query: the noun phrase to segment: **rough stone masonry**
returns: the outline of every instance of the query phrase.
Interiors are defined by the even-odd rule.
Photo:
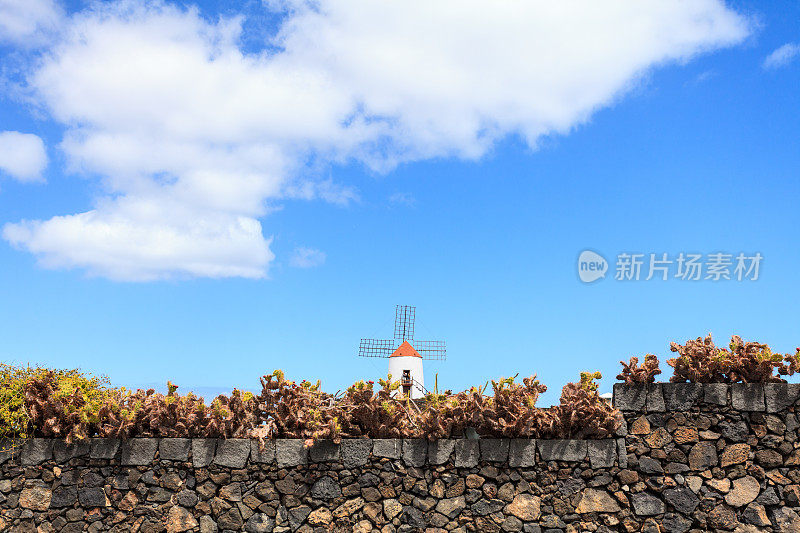
[[[0,531],[51,532],[107,531],[128,532],[214,532],[433,531],[581,532],[800,531],[800,455],[794,406],[800,395],[800,384],[666,384],[615,386],[615,405],[626,418],[615,440],[454,439],[429,442],[422,440],[346,440],[338,445],[323,441],[307,450],[298,439],[275,440],[260,448],[258,441],[241,439],[97,439],[69,445],[60,440],[29,439],[10,452],[0,453]]]

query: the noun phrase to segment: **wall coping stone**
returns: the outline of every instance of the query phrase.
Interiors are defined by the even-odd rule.
[[[424,439],[403,439],[402,450],[403,459],[409,466],[420,467],[425,465],[427,453],[427,441]]]
[[[314,443],[312,447],[309,450],[309,454],[310,462],[314,463],[333,462],[340,460],[340,446],[337,445],[330,440],[322,440]],[[274,441],[267,441],[273,443],[273,459],[274,457]]]
[[[612,405],[621,411],[629,411],[645,413],[665,411],[683,411],[691,409],[701,403],[719,406],[727,406],[743,412],[757,412],[782,413],[800,401],[800,384],[796,383],[771,382],[765,383],[669,383],[665,382],[651,384],[637,383],[631,384],[617,383],[613,385],[613,396]],[[664,407],[660,408],[662,399]]]
[[[429,464],[434,465],[439,465],[447,463],[453,452],[455,447],[456,441],[452,439],[442,439],[434,441],[428,441],[428,450],[427,455]]]
[[[305,439],[279,439],[259,441],[259,439],[169,438],[136,438],[127,439],[108,439],[96,438],[68,445],[62,439],[40,438],[20,440],[18,446],[24,467],[50,461],[65,462],[76,456],[87,455],[92,459],[117,460],[124,466],[146,466],[158,461],[191,462],[194,469],[215,465],[235,469],[245,468],[248,463],[260,464],[277,463],[279,469],[312,463],[341,462],[347,469],[367,465],[371,457],[405,461],[408,466],[443,465],[452,460],[457,468],[469,468],[477,466],[482,462],[508,464],[511,468],[536,466],[537,450],[542,461],[589,462],[593,468],[613,467],[624,447],[616,439],[589,440],[508,438],[454,439],[442,439],[430,441],[423,439],[343,439],[338,445],[329,440],[316,442],[311,448],[305,448]],[[3,454],[12,457],[14,451]]]
[[[267,440],[261,441],[258,439],[251,439],[250,444],[250,461],[257,463],[272,463],[276,457],[276,448],[274,440]]]
[[[616,448],[617,444],[614,439],[606,439],[602,440],[593,440],[587,441],[588,453],[590,464],[593,469],[610,467],[614,466],[616,455]]]
[[[153,461],[158,445],[158,438],[131,438],[121,442],[121,464],[124,466],[139,466],[148,465]]]
[[[20,445],[18,440],[7,438],[2,438],[0,441],[0,465],[1,465],[11,458],[14,454],[15,448]]]
[[[372,439],[360,438],[362,439],[343,439],[339,445],[341,460],[346,469],[365,465],[369,460],[372,450]]]
[[[587,440],[548,439],[538,439],[537,445],[540,455],[543,461],[559,461],[580,462],[586,459],[588,452]]]
[[[113,459],[116,455],[119,449],[121,440],[112,438],[90,438],[90,450],[89,454],[91,459]]]
[[[700,399],[703,392],[703,385],[699,383],[662,383],[662,391],[664,396],[666,411],[683,411],[690,410]]]
[[[764,387],[766,409],[768,413],[777,413],[785,410],[794,405],[800,396],[800,384],[790,383],[771,383]]]
[[[617,450],[617,454],[620,468],[628,468],[628,464],[627,447],[625,437],[621,437],[616,440]]]
[[[191,446],[192,452],[192,463],[195,468],[205,467],[211,464],[214,458],[217,440],[212,438],[193,438]]]
[[[515,438],[510,440],[508,463],[510,467],[531,467],[535,465],[536,461],[535,457],[536,453],[536,439]]]
[[[734,409],[743,411],[762,412],[766,410],[765,403],[765,394],[763,384],[755,383],[733,383],[730,388],[731,392],[731,402]]]
[[[21,465],[26,466],[35,465],[53,459],[53,449],[54,443],[53,439],[39,438],[26,439],[22,447],[21,456]]]
[[[161,438],[159,444],[159,458],[168,461],[179,461],[184,462],[188,461],[191,444],[191,439],[187,438]]]
[[[662,383],[653,383],[647,388],[646,406],[647,412],[663,412],[666,410],[665,401],[663,395]]]
[[[216,447],[216,451],[213,462],[214,464],[231,468],[240,469],[246,466],[251,450],[251,443],[249,439],[230,438],[232,439],[219,439]]]
[[[647,388],[647,384],[633,384],[615,383],[613,386],[613,392],[612,403],[615,408],[622,411],[642,411],[646,404]]]
[[[455,450],[455,457],[454,462],[456,468],[469,468],[477,466],[480,460],[479,440],[471,439],[460,439],[456,441]]]
[[[704,395],[703,399],[705,403],[713,404],[723,406],[729,405],[729,393],[728,395],[729,388],[727,383],[705,383],[703,386],[703,391]]]
[[[278,466],[282,468],[307,464],[308,460],[308,450],[305,448],[303,439],[275,439],[276,451],[276,457]]]
[[[373,439],[373,456],[393,459],[400,459],[402,451],[402,439]]]
[[[481,459],[484,461],[505,463],[507,461],[509,454],[509,439],[488,438],[488,439],[479,439]]]
[[[85,441],[74,442],[71,444],[67,444],[65,440],[54,440],[53,452],[54,460],[58,463],[64,463],[73,458],[88,455],[90,448],[90,443]]]

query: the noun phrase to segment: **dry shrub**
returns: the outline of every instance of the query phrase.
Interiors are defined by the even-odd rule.
[[[795,354],[772,353],[768,345],[755,342],[745,342],[738,336],[733,336],[727,349],[716,347],[710,333],[703,339],[699,337],[695,340],[689,340],[683,345],[672,342],[670,348],[672,352],[678,353],[678,357],[666,361],[674,370],[670,382],[723,383],[743,382],[750,383],[785,382],[780,375],[792,375],[800,369],[800,347]]]
[[[568,383],[562,390],[560,405],[554,407],[549,410],[550,420],[550,425],[541,432],[540,437],[547,438],[607,438],[613,435],[622,422],[621,413],[613,408],[599,397],[597,390],[597,384],[593,381],[602,377],[600,373],[581,372],[579,383]]]
[[[96,421],[96,411],[107,397],[115,393],[107,378],[88,375],[77,370],[52,370],[36,366],[17,366],[0,363],[0,438],[27,438],[33,436],[36,427],[47,427],[54,424],[54,417],[60,420],[84,425],[88,425]],[[43,392],[31,391],[31,403],[28,402],[28,385],[30,383],[50,383],[48,390]],[[55,406],[37,401],[45,396],[53,399]],[[70,407],[65,411],[66,404]]]
[[[439,398],[429,394],[425,409],[419,418],[422,437],[433,438],[460,437],[468,426],[472,428],[480,435],[490,437],[553,438],[605,438],[611,436],[622,421],[620,414],[598,396],[595,380],[601,378],[600,373],[582,372],[580,383],[569,383],[563,388],[559,405],[549,408],[540,408],[535,405],[540,394],[546,391],[546,387],[538,382],[535,376],[524,378],[522,383],[515,383],[515,377],[492,381],[493,396],[485,396],[482,389],[475,388],[453,395]]]
[[[631,357],[629,363],[626,364],[624,361],[619,361],[623,368],[622,372],[615,378],[619,380],[623,380],[626,384],[639,383],[654,383],[656,375],[661,374],[659,367],[659,359],[653,354],[646,354],[642,366],[638,366],[638,357]]]
[[[532,437],[577,438],[606,437],[617,427],[616,413],[599,398],[594,381],[600,374],[582,373],[581,382],[565,385],[559,406],[546,409],[536,407],[536,401],[546,389],[533,375],[517,383],[514,377],[492,381],[492,395],[485,394],[486,386],[454,394],[449,391],[439,394],[438,383],[423,401],[413,401],[398,391],[399,384],[388,377],[375,389],[373,382],[357,382],[343,393],[334,395],[321,391],[319,383],[289,381],[279,369],[261,379],[262,389],[259,395],[234,390],[230,396],[220,395],[208,405],[192,394],[178,395],[176,385],[168,383],[168,393],[110,388],[104,379],[88,377],[78,372],[43,370],[26,374],[17,381],[24,394],[24,405],[16,407],[15,423],[18,435],[65,438],[69,442],[94,436],[122,438],[136,437],[301,438],[309,445],[324,438],[338,442],[344,438],[438,438],[461,437],[468,427],[487,437]]]
[[[485,386],[481,388],[473,387],[469,390],[455,394],[440,394],[436,391],[426,396],[424,409],[416,418],[418,426],[417,436],[432,439],[462,436],[466,428],[473,428],[479,435],[497,437],[529,437],[537,435],[543,422],[544,410],[537,408],[535,404],[540,394],[546,391],[546,386],[540,384],[535,376],[524,378],[521,383],[515,383],[516,376],[496,381],[492,380],[493,396],[484,395]]]
[[[76,370],[54,370],[35,368],[24,374],[23,390],[24,394],[24,405],[30,428],[29,436],[52,437],[65,437],[70,443],[74,438],[81,439],[98,434],[101,423],[101,412],[104,405],[121,393],[121,389],[111,388],[107,378],[92,376]]]
[[[406,396],[396,392],[399,387],[399,381],[392,382],[390,374],[386,380],[378,380],[381,387],[377,393],[373,393],[373,381],[366,382],[360,381],[348,388],[343,398],[335,403],[337,411],[337,419],[341,420],[343,437],[399,438],[413,434],[415,425],[413,414],[419,410]]]
[[[197,397],[191,393],[181,396],[176,393],[177,386],[168,381],[168,393],[164,395],[156,392],[152,389],[146,391],[138,390],[134,392],[124,391],[116,397],[107,401],[99,413],[102,421],[98,436],[124,438],[135,436],[144,437],[194,437],[217,438],[245,438],[257,425],[257,419],[255,415],[255,400],[253,394],[234,389],[230,396],[220,395],[212,401],[211,406],[206,406],[202,398]]]
[[[282,371],[278,370],[262,378],[262,393],[257,397],[259,429],[252,434],[261,438],[299,438],[307,440],[307,444],[320,439],[328,439],[338,442],[343,438],[371,437],[380,438],[400,438],[410,432],[411,422],[408,407],[409,400],[403,398],[392,398],[390,394],[400,386],[398,382],[392,383],[390,375],[388,380],[379,380],[382,388],[375,394],[372,382],[359,381],[347,389],[343,396],[339,397],[321,391],[319,382],[313,385],[305,381],[299,384],[285,379]]]
[[[220,395],[208,405],[192,394],[178,395],[176,386],[168,382],[168,394],[111,387],[108,380],[74,371],[0,365],[0,438],[40,436],[65,438],[69,442],[93,436],[127,438],[131,437],[302,438],[309,444],[324,438],[338,442],[344,438],[439,438],[461,437],[469,427],[485,437],[604,438],[611,436],[621,422],[620,414],[598,396],[595,380],[601,377],[599,373],[581,373],[581,380],[563,387],[559,405],[544,409],[535,406],[539,396],[547,390],[533,375],[517,383],[516,376],[493,381],[491,395],[486,393],[488,384],[455,394],[438,392],[438,382],[423,401],[413,401],[399,392],[390,375],[376,389],[373,382],[359,381],[341,394],[324,393],[318,383],[289,381],[279,369],[261,379],[262,391],[257,395],[234,389],[230,396]],[[766,344],[744,341],[735,335],[727,348],[716,348],[710,335],[681,344],[670,344],[678,356],[667,361],[674,370],[671,382],[775,382],[800,370],[800,348],[793,355],[773,353]],[[657,356],[646,354],[643,365],[633,356],[617,377],[628,383],[652,383],[660,372]]]
[[[176,395],[177,386],[168,383],[168,395],[157,393],[152,389],[132,391],[108,387],[106,378],[89,377],[77,371],[56,371],[47,370],[29,375],[24,384],[25,406],[33,436],[63,438],[70,442],[94,436],[124,438],[136,436],[147,437],[246,437],[257,424],[254,395],[234,390],[230,397],[219,395],[209,407],[199,398],[190,393],[184,396]]]

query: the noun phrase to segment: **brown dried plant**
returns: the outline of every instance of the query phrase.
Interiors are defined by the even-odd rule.
[[[418,417],[420,436],[430,439],[445,438],[453,436],[462,436],[467,428],[472,428],[480,435],[497,437],[508,436],[529,437],[537,435],[545,415],[544,411],[535,405],[540,394],[546,391],[546,386],[539,383],[535,376],[523,378],[522,383],[515,383],[516,376],[492,381],[493,396],[484,395],[485,388],[472,388],[454,395],[441,395],[437,392],[427,395],[424,409]]]
[[[244,437],[258,424],[255,415],[255,401],[252,394],[234,390],[230,396],[219,395],[209,407],[199,398],[190,393],[184,396],[176,394],[177,386],[168,382],[168,394],[156,393],[153,389],[132,391],[108,388],[81,374],[67,374],[50,371],[31,376],[25,383],[25,406],[35,436],[64,438],[68,443],[93,436],[124,438],[136,436],[147,437],[210,437],[221,438]]]
[[[121,390],[110,388],[107,379],[89,376],[76,370],[61,370],[37,369],[26,374],[22,387],[24,394],[24,407],[27,414],[28,436],[53,437],[65,437],[70,443],[74,438],[81,439],[97,434],[101,421],[99,411],[105,403],[119,394]]]
[[[639,383],[654,383],[656,375],[661,374],[658,357],[653,354],[645,354],[643,365],[639,366],[637,357],[631,357],[629,363],[626,364],[624,361],[619,361],[623,369],[616,379],[623,380],[626,384]]]
[[[540,436],[547,438],[606,438],[611,437],[622,422],[621,414],[600,398],[597,391],[597,384],[593,381],[602,377],[600,372],[582,372],[580,382],[576,383],[569,383],[563,387],[560,399],[560,405],[552,407],[549,411],[549,426],[543,429]]]
[[[338,442],[343,438],[373,437],[378,438],[399,438],[410,434],[413,423],[409,412],[408,399],[401,395],[392,398],[392,393],[398,389],[400,383],[391,381],[391,375],[385,380],[379,380],[381,388],[376,394],[373,389],[374,382],[359,381],[347,389],[341,398],[321,391],[319,381],[314,385],[304,381],[299,384],[286,380],[279,369],[262,378],[262,392],[257,398],[259,427],[251,434],[263,438],[302,438],[308,446],[316,440],[328,439]]]
[[[491,382],[491,394],[487,394],[487,385],[454,394],[450,391],[439,392],[437,379],[432,392],[422,401],[412,401],[398,390],[399,384],[390,377],[379,381],[379,388],[372,382],[359,381],[342,393],[333,395],[321,391],[320,383],[296,382],[285,379],[283,372],[277,370],[261,379],[262,391],[257,395],[235,390],[228,396],[220,395],[208,405],[194,394],[179,395],[174,384],[168,383],[167,394],[140,390],[132,391],[107,387],[105,382],[78,374],[44,370],[26,375],[24,383],[26,426],[34,436],[65,438],[69,442],[95,436],[122,438],[136,437],[301,438],[309,446],[323,438],[337,442],[345,438],[424,438],[433,439],[463,436],[467,428],[474,428],[480,435],[498,437],[604,437],[614,425],[615,413],[599,399],[593,379],[600,375],[584,373],[580,384],[569,384],[562,393],[561,405],[551,409],[537,408],[536,401],[547,388],[532,376],[516,382],[516,376]]]
[[[715,346],[710,332],[706,337],[688,341],[683,345],[672,342],[670,348],[672,352],[678,353],[678,357],[670,359],[666,362],[674,369],[670,382],[722,383],[743,382],[749,383],[786,382],[779,375],[793,375],[800,367],[800,348],[794,355],[773,353],[768,345],[756,342],[744,342],[737,334],[732,337],[727,349]]]

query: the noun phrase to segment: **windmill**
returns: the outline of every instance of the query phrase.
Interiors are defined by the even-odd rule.
[[[361,338],[358,355],[364,357],[389,359],[389,372],[394,380],[400,379],[402,392],[412,399],[420,398],[425,395],[423,367],[423,359],[432,360],[446,360],[446,346],[444,341],[423,341],[414,339],[415,317],[415,306],[409,306],[397,305],[394,327],[394,338],[390,340]]]

